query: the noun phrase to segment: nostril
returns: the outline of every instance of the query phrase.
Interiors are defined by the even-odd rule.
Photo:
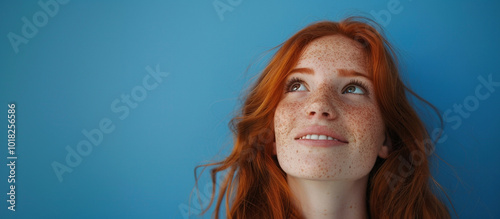
[[[329,113],[325,112],[322,113],[323,116],[328,117],[329,115]]]

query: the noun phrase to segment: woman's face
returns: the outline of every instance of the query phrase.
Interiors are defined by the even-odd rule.
[[[375,96],[371,79],[371,75],[368,71],[367,57],[359,43],[340,35],[321,37],[310,43],[305,49],[297,64],[288,77],[284,89],[282,98],[275,111],[274,122],[277,155],[280,166],[288,175],[301,178],[330,180],[353,179],[359,179],[368,175],[375,163],[377,156],[387,157],[387,147],[383,146],[385,137],[384,124]]]

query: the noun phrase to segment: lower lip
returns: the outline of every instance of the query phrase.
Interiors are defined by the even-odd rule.
[[[297,142],[303,145],[309,146],[320,147],[333,147],[346,145],[347,143],[334,140],[320,140],[302,139],[296,139]]]

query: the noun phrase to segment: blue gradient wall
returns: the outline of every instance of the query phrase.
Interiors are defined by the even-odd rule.
[[[225,156],[232,140],[227,124],[239,104],[239,99],[249,80],[263,68],[259,57],[311,22],[327,19],[338,20],[351,14],[373,16],[385,27],[389,40],[402,52],[404,78],[417,93],[438,107],[442,114],[446,114],[444,137],[437,147],[437,154],[454,168],[442,162],[434,162],[434,176],[444,186],[461,218],[500,218],[499,198],[500,137],[500,76],[498,68],[500,45],[498,38],[499,3],[471,1],[311,1],[292,4],[286,1],[211,0],[207,1],[82,1],[66,0],[14,1],[1,1],[0,14],[0,119],[0,143],[0,218],[187,218],[199,211],[199,203],[192,204],[188,213],[189,197],[194,184],[194,166]],[[9,102],[16,105],[16,127],[15,212],[9,211],[9,166],[7,138],[7,111]],[[200,198],[203,202],[210,189],[206,175],[200,182]]]

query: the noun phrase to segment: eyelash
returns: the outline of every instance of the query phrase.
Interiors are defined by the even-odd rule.
[[[292,92],[294,91],[290,91],[291,86],[295,84],[296,83],[303,83],[305,82],[301,79],[297,77],[294,77],[290,79],[286,82],[285,91],[285,93]]]
[[[361,88],[362,88],[365,93],[365,95],[369,95],[369,92],[367,88],[368,87],[365,83],[361,81],[356,79],[353,79],[349,81],[349,82],[343,89],[342,93],[344,92],[345,88],[351,85],[355,85],[360,87]],[[301,79],[297,77],[294,77],[290,79],[286,82],[285,91],[285,93],[292,92],[294,92],[290,90],[291,87],[297,83],[301,83],[304,84],[304,81]]]

